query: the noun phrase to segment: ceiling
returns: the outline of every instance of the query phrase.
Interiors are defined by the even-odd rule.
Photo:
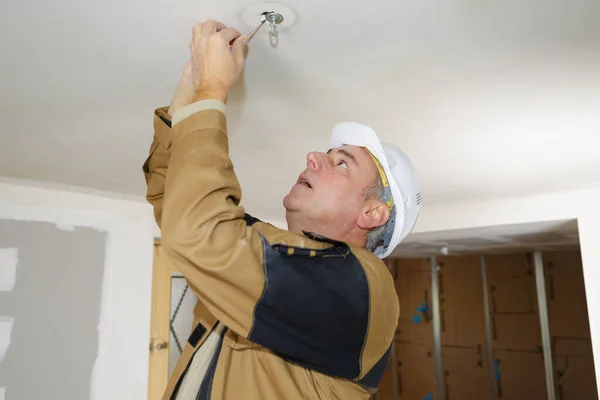
[[[240,0],[130,0],[126,1],[52,0],[4,0],[0,24],[0,176],[61,183],[138,196],[145,192],[141,167],[152,136],[152,109],[168,104],[187,58],[191,29],[194,23],[213,17],[246,32],[258,19],[257,10],[280,10],[286,18],[276,48],[271,45],[265,28],[250,42],[246,73],[227,105],[231,156],[244,191],[243,205],[254,215],[281,220],[283,215],[281,201],[304,166],[307,151],[328,148],[329,132],[335,123],[352,119],[372,126],[384,141],[394,142],[410,156],[421,179],[425,204],[469,199],[517,195],[600,186],[600,3],[596,0],[517,0],[495,1],[453,0],[397,1],[291,0],[284,3],[251,3]]]
[[[469,254],[492,254],[531,251],[551,251],[571,249],[577,249],[579,245],[579,237],[578,226],[575,220],[568,221],[554,221],[523,224],[517,224],[449,231],[432,232],[411,234],[406,240],[399,244],[393,252],[391,257],[408,258],[442,255],[444,250],[448,255]]]

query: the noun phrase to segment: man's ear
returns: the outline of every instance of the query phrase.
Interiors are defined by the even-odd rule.
[[[378,227],[385,224],[389,220],[390,211],[386,204],[379,201],[375,201],[373,202],[368,202],[365,204],[366,206],[361,213],[357,222],[357,224],[361,229],[368,230]]]

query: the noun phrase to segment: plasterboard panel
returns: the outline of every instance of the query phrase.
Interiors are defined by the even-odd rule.
[[[0,292],[0,315],[9,316],[14,319],[10,346],[0,367],[0,387],[6,387],[8,399],[84,399],[90,397],[90,385],[93,365],[98,353],[98,329],[105,256],[106,233],[92,229],[79,227],[68,230],[63,230],[50,223],[0,220],[0,247],[19,249],[19,266],[17,273],[17,284],[11,292]]]

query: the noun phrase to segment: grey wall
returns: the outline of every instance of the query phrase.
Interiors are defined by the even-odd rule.
[[[0,220],[0,248],[19,248],[19,264],[14,292],[0,292],[0,315],[15,317],[11,344],[4,360],[0,365],[0,387],[6,387],[6,400],[31,400],[35,399],[58,400],[80,400],[89,398],[91,374],[98,347],[98,327],[106,240],[106,233],[86,228],[77,228],[72,231],[65,231],[47,223]]]

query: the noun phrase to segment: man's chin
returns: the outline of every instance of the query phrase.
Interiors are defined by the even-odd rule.
[[[293,203],[293,199],[290,193],[283,198],[283,205],[286,210],[286,212],[289,212],[291,210],[291,206]]]
[[[284,197],[283,201],[283,205],[286,210],[286,213],[295,212],[299,211],[300,209],[301,204],[301,200],[299,199],[291,193],[290,193]]]

